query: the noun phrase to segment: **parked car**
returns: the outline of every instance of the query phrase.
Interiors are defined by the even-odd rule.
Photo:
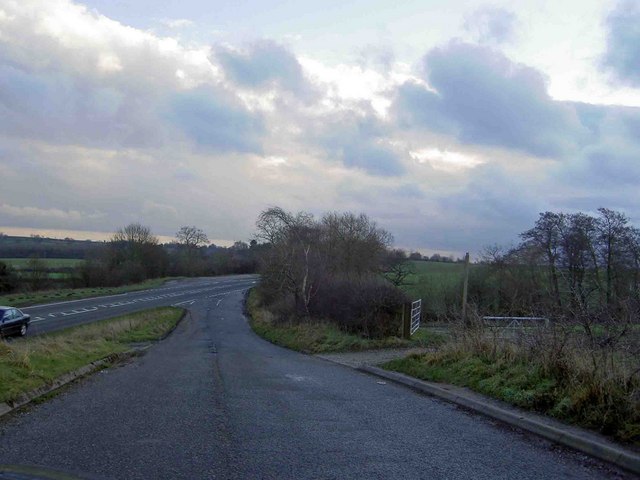
[[[14,335],[25,336],[28,330],[30,321],[31,320],[30,315],[24,313],[19,309],[12,307],[0,306],[0,336],[7,336]]]

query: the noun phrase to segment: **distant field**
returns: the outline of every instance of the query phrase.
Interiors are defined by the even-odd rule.
[[[402,289],[414,300],[423,298],[423,309],[428,320],[438,320],[453,308],[461,303],[464,268],[464,264],[458,263],[411,261],[415,273],[408,276]],[[477,268],[471,264],[470,269]]]
[[[43,258],[41,259],[45,264],[47,268],[72,268],[77,266],[84,262],[84,260],[78,259],[52,258]],[[16,269],[22,269],[28,267],[29,258],[0,258],[0,262],[10,265]]]
[[[410,295],[417,297],[421,297],[424,293],[431,293],[433,288],[437,286],[447,289],[454,287],[462,283],[464,268],[464,264],[438,262],[410,261],[415,273],[408,276],[402,289]]]

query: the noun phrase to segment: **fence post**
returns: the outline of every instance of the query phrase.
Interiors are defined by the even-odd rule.
[[[468,251],[465,255],[464,272],[463,292],[462,303],[462,319],[466,324],[467,318],[467,300],[468,288],[469,266],[469,255]]]
[[[410,339],[411,335],[410,332],[411,314],[407,315],[406,312],[406,303],[402,303],[402,337],[405,339]]]

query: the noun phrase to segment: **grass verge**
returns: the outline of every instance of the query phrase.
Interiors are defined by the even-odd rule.
[[[21,394],[51,383],[60,376],[78,369],[92,362],[130,349],[130,343],[159,340],[175,326],[183,314],[183,310],[175,307],[161,307],[81,326],[71,328],[45,335],[8,342],[0,341],[0,402],[11,401]]]
[[[592,371],[586,353],[578,350],[571,350],[560,359],[547,356],[546,352],[528,353],[513,347],[486,343],[482,346],[458,340],[450,340],[437,351],[390,361],[383,368],[403,373],[423,380],[446,383],[470,388],[475,391],[504,401],[516,406],[554,417],[560,420],[594,430],[618,440],[640,446],[640,408],[637,382],[611,372],[602,370]]]
[[[441,342],[442,338],[439,334],[421,330],[409,340],[397,337],[388,337],[380,339],[369,339],[342,331],[336,326],[329,323],[315,322],[308,322],[296,324],[279,323],[272,313],[260,305],[260,300],[256,290],[252,289],[249,293],[247,300],[247,310],[249,314],[251,326],[258,335],[275,344],[294,350],[306,353],[323,353],[347,351],[359,351],[372,349],[389,348],[416,347],[431,345]]]
[[[166,281],[178,279],[182,277],[166,277],[162,278],[152,279],[139,283],[117,287],[102,287],[71,289],[61,289],[30,292],[23,292],[0,296],[0,305],[9,305],[17,307],[21,307],[35,305],[43,303],[72,300],[118,294],[131,292],[153,288],[163,285]]]

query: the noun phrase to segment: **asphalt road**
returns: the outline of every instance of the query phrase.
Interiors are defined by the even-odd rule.
[[[214,298],[220,298],[232,292],[240,291],[254,285],[259,277],[255,275],[233,275],[235,276],[211,277],[171,281],[160,287],[142,291],[41,305],[21,308],[22,311],[31,315],[31,322],[28,335],[36,335],[86,323],[126,314],[145,309],[162,306],[174,305],[188,307],[198,301],[207,301]]]
[[[396,385],[380,383],[379,379],[327,361],[279,348],[253,335],[242,313],[242,292],[201,299],[189,307],[191,312],[172,335],[149,350],[146,355],[120,367],[106,370],[74,385],[51,400],[0,422],[0,463],[39,465],[94,478],[137,479],[508,479],[591,479],[615,477],[619,473],[590,459]]]

